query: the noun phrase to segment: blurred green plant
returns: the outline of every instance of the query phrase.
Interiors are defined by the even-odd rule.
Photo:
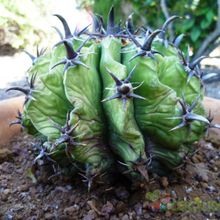
[[[76,0],[77,3],[79,8],[88,9],[92,9],[93,12],[99,14],[107,15],[109,13],[109,9],[114,5],[114,9],[117,15],[118,14],[122,14],[122,16],[120,17],[116,17],[116,20],[118,23],[120,18],[125,17],[123,12],[122,11],[121,6],[122,8],[122,2],[124,1],[114,0],[110,1],[96,0]],[[107,21],[107,16],[103,16],[103,19],[106,24]]]
[[[136,24],[143,23],[147,26],[153,28],[162,26],[167,17],[173,15],[178,15],[184,18],[180,20],[173,23],[173,29],[176,29],[174,34],[172,30],[172,26],[169,30],[170,37],[173,38],[181,33],[185,33],[185,42],[189,43],[191,47],[195,57],[200,56],[204,54],[207,55],[220,43],[217,41],[220,34],[220,22],[218,22],[218,13],[220,13],[220,1],[212,0],[208,1],[202,0],[178,0],[180,1],[172,0],[116,0],[112,1],[90,0],[77,0],[83,8],[85,1],[88,8],[89,4],[93,9],[94,13],[101,14],[107,14],[107,9],[110,5],[114,4],[119,11],[120,9],[122,17],[128,16],[130,13],[134,12],[133,18]],[[182,49],[187,47],[183,42]],[[212,35],[210,38],[210,33]],[[216,32],[213,34],[211,33]]]
[[[26,47],[26,45],[37,46],[35,45],[39,44],[46,35],[43,29],[44,25],[43,22],[43,18],[47,15],[48,5],[48,1],[38,0],[15,0],[11,1],[7,0],[0,0],[0,47],[6,44],[15,49],[22,49]]]

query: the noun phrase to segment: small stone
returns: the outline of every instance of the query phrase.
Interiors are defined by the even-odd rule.
[[[206,189],[207,191],[211,193],[218,192],[214,186],[208,186]]]
[[[11,220],[13,220],[14,216],[13,218],[13,213],[11,212],[6,212],[6,215],[5,213],[4,219]]]
[[[142,207],[141,203],[137,203],[134,207],[134,209],[137,215],[142,215],[143,211],[143,207]]]
[[[7,195],[12,191],[10,189],[6,189],[2,192],[6,195]]]
[[[162,177],[161,179],[161,183],[164,188],[167,188],[169,184],[168,179],[167,177]]]
[[[72,186],[70,185],[66,185],[66,189],[69,191],[72,190]]]
[[[25,184],[20,186],[19,185],[18,190],[21,192],[25,192],[29,190],[29,185],[28,184]]]
[[[215,166],[219,168],[220,168],[220,160],[219,159],[215,161]]]
[[[101,211],[104,215],[113,213],[114,209],[114,207],[112,203],[108,201],[107,202],[104,206],[103,204],[103,206],[101,210]]]
[[[71,194],[69,198],[70,204],[77,203],[75,201],[76,195],[73,194],[72,196]]]
[[[216,199],[217,202],[220,203],[220,197],[219,195]]]
[[[63,193],[67,193],[69,191],[65,188],[67,187],[60,186],[56,186],[54,191],[56,192],[60,192],[59,191]]]
[[[80,202],[81,198],[79,197],[74,197],[75,203],[78,204]]]
[[[168,219],[169,218],[172,216],[172,213],[169,211],[166,211],[165,215]]]
[[[119,220],[119,219],[116,215],[112,215],[110,218],[110,220]]]
[[[202,155],[196,155],[197,159],[200,163],[204,160],[203,159]]]
[[[215,165],[213,168],[214,173],[215,172],[219,171],[218,170],[218,169]]]
[[[185,192],[189,194],[190,193],[193,191],[192,187],[187,188],[186,186]]]
[[[150,214],[146,213],[145,213],[143,217],[145,217],[142,219],[150,219]]]
[[[177,194],[173,189],[171,192],[171,195],[173,199],[177,199]]]
[[[118,216],[120,220],[123,216],[125,214],[123,213],[119,213]]]
[[[60,215],[59,218],[59,220],[69,220],[69,217],[65,215]]]
[[[208,174],[208,169],[207,169],[205,164],[203,163],[197,163],[195,169],[196,167],[196,173],[197,173],[196,177],[198,181],[208,182],[209,179]]]
[[[124,202],[120,201],[119,201],[116,206],[116,209],[117,213],[120,213],[125,211],[126,210],[126,206]]]
[[[122,200],[128,199],[129,195],[129,192],[123,187],[119,187],[115,189],[115,193],[117,197],[118,198]]]
[[[220,187],[220,180],[218,180],[215,182],[216,184],[217,185]]]
[[[195,164],[200,163],[200,162],[197,157],[197,155],[194,155],[192,158],[192,160]]]
[[[148,209],[149,205],[149,202],[147,201],[146,200],[143,204],[143,209]]]
[[[97,216],[94,210],[90,210],[86,216],[84,216],[83,220],[91,220],[96,219]]]
[[[72,206],[68,207],[64,209],[64,214],[67,215],[71,216],[72,215],[80,209],[79,205],[75,204]]]
[[[123,220],[129,220],[129,216],[127,214],[123,215],[124,216],[120,219]]]
[[[8,161],[12,159],[13,157],[13,152],[6,148],[1,148],[0,146],[0,164],[6,161]]]
[[[215,162],[213,159],[209,161],[210,164],[214,164]]]
[[[209,132],[207,138],[206,136],[206,140],[211,142],[212,143],[216,146],[220,146],[220,133],[219,129],[216,129],[212,128],[208,130],[210,131]],[[216,115],[215,119],[216,123],[219,119],[219,116],[220,114],[218,115]],[[219,105],[215,105],[217,106],[213,108],[215,108]],[[218,109],[217,111],[219,111]]]
[[[50,220],[55,218],[54,214],[49,213],[45,213],[44,217],[46,220]]]
[[[16,169],[16,173],[21,174],[23,173],[23,169],[21,167],[20,169]]]
[[[137,214],[133,211],[129,212],[128,211],[128,215],[129,219],[132,219],[137,218],[138,220],[138,216],[135,215]]]
[[[0,200],[3,200],[1,201],[6,202],[8,198],[8,195],[6,195],[2,193],[1,197],[0,195]]]
[[[201,182],[202,187],[206,189],[208,186],[208,184],[203,182]]]

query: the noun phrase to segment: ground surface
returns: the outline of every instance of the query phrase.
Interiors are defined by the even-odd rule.
[[[220,157],[219,146],[213,146],[211,143],[202,141],[198,146],[198,152],[187,162],[184,170],[181,169],[176,172],[177,174],[169,178],[154,177],[143,189],[133,189],[129,186],[122,183],[116,183],[111,186],[103,185],[93,188],[90,193],[87,190],[86,186],[80,182],[80,176],[73,180],[58,176],[48,178],[48,174],[42,169],[36,171],[35,177],[31,174],[30,169],[33,163],[34,156],[32,144],[34,140],[25,135],[16,139],[6,148],[0,148],[0,219],[25,219],[29,220],[40,219],[82,219],[86,220],[97,219],[109,219],[113,220],[120,219],[124,220],[133,219],[180,219],[184,220],[191,219],[220,219]]]

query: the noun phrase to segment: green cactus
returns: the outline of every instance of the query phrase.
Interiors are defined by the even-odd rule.
[[[61,39],[50,52],[41,51],[37,50],[37,57],[27,53],[32,60],[33,66],[28,70],[29,84],[29,89],[14,87],[7,90],[18,90],[26,94],[24,110],[12,124],[20,123],[31,135],[41,134],[47,140],[42,146],[41,153],[37,156],[36,160],[45,156],[56,162],[63,169],[67,168],[81,175],[90,187],[93,180],[104,173],[121,172],[133,180],[148,180],[148,173],[155,172],[162,176],[168,171],[173,170],[183,162],[184,157],[194,150],[193,143],[202,138],[208,127],[212,126],[210,117],[207,117],[202,103],[204,95],[202,79],[202,73],[199,67],[199,63],[205,56],[190,63],[189,52],[185,55],[178,47],[184,35],[176,38],[174,42],[169,42],[166,36],[166,30],[169,23],[180,17],[174,16],[167,20],[162,28],[154,31],[143,28],[135,31],[133,25],[131,15],[128,19],[124,28],[114,23],[114,8],[110,10],[106,29],[101,16],[94,16],[94,25],[93,32],[88,32],[88,26],[81,31],[76,31],[72,34],[64,18],[59,15],[55,15],[62,22],[65,34],[63,35],[59,29],[55,28]]]

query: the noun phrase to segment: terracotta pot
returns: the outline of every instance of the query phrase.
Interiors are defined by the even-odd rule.
[[[214,124],[220,124],[220,100],[218,99],[211,98],[207,97],[205,97],[204,102],[205,107],[207,112],[211,111],[211,114],[214,118],[212,122]],[[217,146],[219,146],[220,148],[220,129],[216,129],[212,128],[213,129],[209,129],[208,135],[206,139],[209,141],[210,141]]]
[[[16,125],[9,127],[10,122],[14,120],[16,120],[16,118],[18,110],[22,111],[22,107],[24,102],[24,98],[22,95],[21,97],[11,98],[6,100],[0,101],[0,147],[3,145],[7,144],[10,140],[21,132],[21,129],[19,125]]]
[[[17,115],[18,110],[22,111],[23,101],[24,103],[24,97],[22,96],[20,97],[13,98],[5,100],[4,100],[0,102],[0,146],[5,145],[15,136],[20,134],[21,130],[19,125],[17,125],[9,127],[9,123],[14,120]],[[211,112],[214,117],[213,123],[219,123],[220,125],[220,100],[215,99],[207,97],[205,97],[204,102],[205,107],[207,111],[211,110]],[[214,143],[220,146],[220,129],[210,129],[209,134],[207,138],[213,142]]]

